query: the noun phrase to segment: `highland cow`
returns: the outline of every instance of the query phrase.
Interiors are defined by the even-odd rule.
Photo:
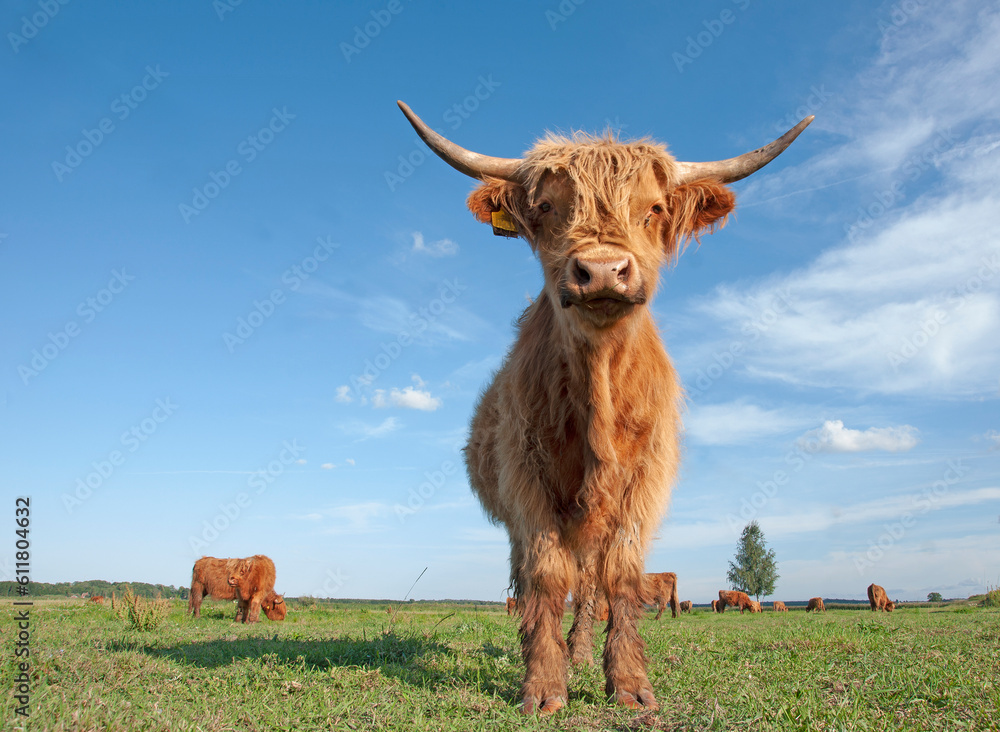
[[[807,605],[806,612],[814,611],[819,612],[825,612],[825,608],[823,600],[821,597],[814,597],[809,600]]]
[[[758,601],[752,600],[750,602],[750,613],[762,613],[762,606]]]
[[[508,597],[506,600],[506,611],[508,616],[514,615],[517,605],[517,600],[513,597]]]
[[[94,603],[99,605],[103,605],[105,600],[104,596],[96,595],[89,598],[89,602]]]
[[[719,600],[712,600],[711,603],[711,611],[714,613],[722,612],[719,608]]]
[[[221,600],[238,600],[237,589],[228,583],[238,563],[243,560],[232,558],[223,559],[211,557],[203,557],[195,562],[193,569],[188,608],[195,618],[200,617],[200,609],[204,597],[209,596]],[[272,589],[261,606],[268,618],[272,620],[281,620],[285,618],[286,610],[282,596],[274,594]],[[234,622],[241,622],[244,617],[244,609],[239,601]]]
[[[753,612],[753,602],[745,592],[720,590],[719,592],[718,611],[723,614],[727,606],[736,607],[740,609],[742,615],[746,609]]]
[[[545,286],[519,319],[517,340],[476,408],[465,453],[471,486],[491,520],[504,525],[509,535],[512,587],[523,606],[520,633],[526,672],[520,695],[522,712],[551,713],[566,704],[569,650],[560,633],[565,600],[575,587],[580,596],[570,644],[590,654],[593,640],[593,591],[600,590],[608,599],[610,612],[604,652],[605,689],[610,698],[628,707],[658,708],[647,674],[643,643],[637,628],[643,597],[644,554],[665,510],[678,465],[682,390],[662,343],[650,307],[662,266],[676,258],[688,240],[722,226],[736,202],[728,184],[752,174],[782,152],[811,121],[809,117],[772,144],[730,160],[705,163],[678,162],[660,145],[648,141],[622,143],[610,138],[548,136],[521,159],[495,158],[465,150],[433,131],[402,102],[398,104],[422,139],[449,165],[481,182],[467,200],[473,214],[500,235],[524,237],[541,261]]]
[[[870,603],[871,609],[874,612],[881,610],[885,612],[893,612],[895,605],[888,597],[883,587],[872,583],[867,587],[867,592]]]
[[[672,572],[650,573],[645,575],[642,600],[644,604],[657,606],[658,611],[654,619],[659,621],[668,603],[671,609],[672,618],[678,618],[680,605],[676,574]]]
[[[241,615],[243,623],[257,623],[262,609],[270,620],[282,620],[286,617],[287,609],[282,596],[274,592],[276,573],[273,561],[265,555],[255,555],[248,558],[238,560],[230,572],[228,583],[234,590],[239,603],[238,619]]]
[[[693,605],[692,601],[682,601],[680,604],[680,611],[683,615],[683,613],[688,613],[688,614],[692,613]]]
[[[783,601],[773,601],[773,610],[776,612],[789,612]]]

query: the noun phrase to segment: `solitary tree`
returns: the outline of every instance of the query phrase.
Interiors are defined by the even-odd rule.
[[[943,600],[941,593],[937,592],[932,592],[927,595],[928,602],[942,602]]]
[[[727,578],[733,588],[756,597],[759,603],[761,595],[766,596],[773,593],[775,584],[779,577],[773,549],[767,549],[763,533],[757,522],[753,521],[745,527],[739,540],[735,557],[729,564]]]

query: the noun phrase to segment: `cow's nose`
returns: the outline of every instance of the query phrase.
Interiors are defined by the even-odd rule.
[[[627,292],[633,270],[629,258],[611,259],[590,259],[577,257],[571,262],[570,271],[573,283],[583,292],[597,292],[605,290],[616,290],[623,293]]]

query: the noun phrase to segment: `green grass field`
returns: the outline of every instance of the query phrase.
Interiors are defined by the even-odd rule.
[[[906,609],[887,615],[855,610],[755,615],[696,613],[656,622],[648,611],[640,626],[648,645],[650,678],[662,707],[656,714],[620,710],[605,702],[598,647],[593,668],[571,670],[569,706],[555,715],[541,719],[521,717],[514,705],[523,671],[514,621],[498,606],[408,603],[392,619],[383,605],[339,603],[315,605],[291,601],[286,622],[233,625],[231,604],[206,602],[200,621],[186,616],[184,603],[174,600],[164,624],[149,632],[130,631],[108,608],[73,600],[37,601],[31,612],[31,714],[27,730],[498,730],[531,728],[601,730],[672,729],[881,730],[983,730],[1000,728],[1000,611],[966,608]],[[4,703],[3,729],[20,729],[23,723],[13,714],[15,610],[7,601],[0,612]]]

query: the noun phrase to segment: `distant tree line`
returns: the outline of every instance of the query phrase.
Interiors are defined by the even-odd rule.
[[[135,595],[150,598],[160,597],[164,599],[176,598],[188,599],[188,588],[169,585],[134,582],[111,582],[99,580],[52,583],[28,582],[28,594],[33,597],[46,596],[59,596],[70,597],[74,595],[83,596],[86,592],[88,596],[101,595],[110,597],[113,590],[120,596],[129,586]],[[19,596],[19,583],[4,580],[0,585],[0,596]]]

